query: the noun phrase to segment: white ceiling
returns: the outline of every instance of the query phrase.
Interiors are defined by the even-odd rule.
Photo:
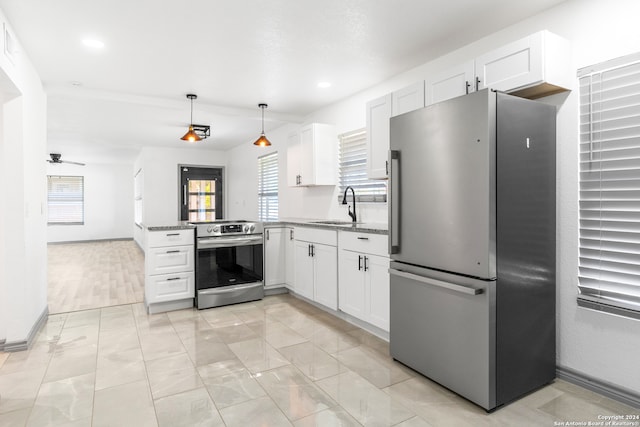
[[[550,7],[564,0],[134,0],[0,0],[0,5],[39,74],[49,96],[48,117],[48,150],[61,152],[68,160],[92,161],[95,157],[132,159],[141,146],[185,147],[186,143],[179,140],[189,122],[188,92],[199,95],[194,104],[194,123],[212,125],[212,136],[197,148],[224,149],[254,141],[260,130],[260,101],[270,104],[265,113],[265,133],[286,123],[299,121],[307,114]],[[95,38],[104,42],[105,48],[95,51],[82,45],[83,38]],[[317,88],[319,80],[333,83],[329,89]]]

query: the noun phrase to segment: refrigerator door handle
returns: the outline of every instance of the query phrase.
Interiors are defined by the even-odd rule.
[[[396,254],[400,252],[400,218],[399,214],[400,200],[400,180],[399,176],[400,168],[400,150],[389,150],[389,188],[386,190],[389,198],[389,206],[388,210],[389,214],[389,254]]]
[[[389,235],[389,254],[395,254],[400,252],[400,242],[399,238],[400,232],[399,206],[400,202],[399,184],[400,152],[399,150],[390,150],[388,162],[389,168],[388,178],[389,182],[388,187],[388,213]]]
[[[409,279],[417,281],[425,284],[450,290],[458,292],[469,295],[478,295],[483,293],[483,290],[466,286],[456,284],[434,279],[425,277],[418,275],[397,270],[389,269],[389,273],[392,275]]]

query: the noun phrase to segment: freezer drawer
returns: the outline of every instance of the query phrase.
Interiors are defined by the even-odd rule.
[[[408,266],[402,270],[396,269],[398,263],[393,263],[395,268],[390,269],[390,350],[393,358],[488,410],[495,408],[495,282],[478,280],[462,277],[453,279],[453,275],[435,272],[430,277],[425,274],[425,269]]]

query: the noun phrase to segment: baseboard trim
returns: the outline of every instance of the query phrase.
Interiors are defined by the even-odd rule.
[[[28,350],[39,331],[40,331],[47,321],[49,313],[48,306],[46,306],[42,313],[32,327],[26,339],[21,341],[5,342],[4,345],[3,351],[8,352],[15,352],[19,351]]]
[[[48,242],[47,245],[65,244],[76,243],[94,243],[98,242],[121,241],[129,241],[134,240],[133,237],[125,237],[121,238],[116,238],[100,239],[84,240],[68,241],[64,241]]]
[[[557,378],[561,379],[610,398],[636,408],[640,408],[640,395],[632,391],[605,381],[602,381],[566,367],[556,366],[556,374]]]

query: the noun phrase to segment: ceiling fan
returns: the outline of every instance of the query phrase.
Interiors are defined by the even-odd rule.
[[[53,164],[60,164],[64,163],[77,165],[84,166],[85,164],[83,163],[71,161],[65,161],[61,160],[61,154],[57,153],[50,153],[50,155],[51,159],[47,159],[46,161]]]

